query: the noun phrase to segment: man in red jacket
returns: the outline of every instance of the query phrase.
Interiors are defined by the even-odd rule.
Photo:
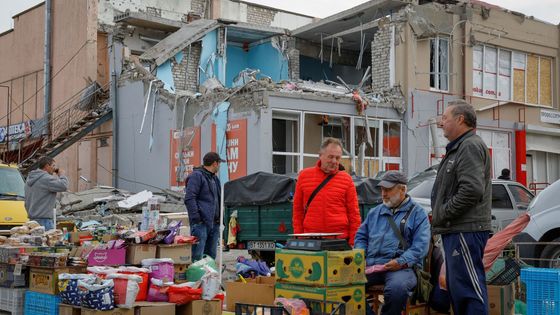
[[[342,143],[336,138],[326,138],[321,147],[319,153],[319,160],[315,166],[304,169],[299,173],[293,205],[293,221],[294,233],[342,233],[339,238],[347,239],[350,245],[353,245],[355,236],[361,222],[356,191],[353,181],[350,175],[341,170],[340,160],[342,156]],[[333,176],[316,194],[308,206],[308,200],[315,190],[329,175]]]

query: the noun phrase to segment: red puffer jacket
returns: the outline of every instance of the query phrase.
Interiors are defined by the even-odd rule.
[[[320,160],[316,166],[302,170],[298,177],[294,199],[293,208],[293,221],[294,233],[342,233],[341,238],[348,239],[350,245],[353,245],[355,235],[361,223],[356,190],[351,177],[346,172],[340,171],[316,194],[310,205],[304,219],[304,207],[312,193],[328,175],[320,169]]]

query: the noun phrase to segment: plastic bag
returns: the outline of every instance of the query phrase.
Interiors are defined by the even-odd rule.
[[[99,266],[96,266],[92,267],[87,267],[87,272],[95,275],[101,279],[105,279],[109,274],[116,273],[117,271],[117,269],[110,267]]]
[[[120,266],[117,270],[118,273],[125,274],[130,274],[139,276],[142,278],[142,282],[139,283],[139,291],[136,298],[136,301],[146,301],[149,287],[149,269],[145,268],[131,267]]]
[[[41,226],[40,226],[30,229],[30,234],[33,236],[43,236],[45,233],[45,228]]]
[[[169,286],[173,284],[172,282],[165,282],[159,279],[151,279],[149,288],[148,292],[147,301],[152,302],[168,302],[169,298],[168,293]]]
[[[220,291],[220,278],[218,272],[214,269],[208,266],[204,266],[205,274],[201,277],[202,284],[202,288],[203,292],[202,295],[202,299],[207,300],[212,300]]]
[[[42,226],[36,221],[32,220],[27,222],[23,225],[27,226],[28,229],[31,230],[37,227],[38,227]]]
[[[309,315],[310,313],[304,301],[297,299],[276,298],[274,301],[274,305],[280,305],[284,307],[288,312],[289,314],[294,315]]]
[[[163,243],[167,244],[171,244],[174,243],[175,236],[177,236],[180,228],[181,226],[181,221],[172,221],[168,226],[169,234],[163,239]]]
[[[78,280],[78,287],[80,291],[81,297],[81,302],[82,306],[87,308],[104,311],[114,309],[114,284],[113,280],[100,280],[99,283],[90,284],[82,280]]]
[[[59,294],[63,303],[76,306],[81,306],[81,298],[80,291],[78,288],[78,280],[81,280],[86,283],[93,284],[95,281],[95,276],[90,274],[76,274],[60,273],[58,279],[58,287],[60,292]]]
[[[170,286],[168,290],[169,302],[177,304],[185,304],[195,300],[199,300],[201,299],[203,288],[194,288],[192,287],[194,283],[190,282],[192,283],[187,283],[179,285],[174,285]]]
[[[120,274],[116,273],[117,274],[111,274],[107,276],[107,279],[112,279],[114,282],[114,288],[115,302],[116,306],[124,308],[132,308],[136,300],[139,290],[139,283],[142,282],[142,277],[135,275]]]
[[[189,266],[186,273],[187,279],[187,281],[191,282],[195,282],[201,280],[202,277],[205,273],[203,266],[208,266],[216,270],[217,270],[217,266],[215,261],[212,257],[208,256],[205,255],[202,259],[195,262]]]
[[[168,258],[163,258],[161,259],[146,259],[142,260],[142,266],[150,270],[150,279],[159,279],[165,282],[172,282],[174,278],[174,263],[172,259]]]

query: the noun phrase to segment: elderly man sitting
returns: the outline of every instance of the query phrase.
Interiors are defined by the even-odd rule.
[[[367,286],[384,284],[384,302],[381,312],[383,314],[400,314],[406,306],[407,300],[417,283],[416,276],[412,268],[416,265],[420,266],[428,252],[430,235],[430,225],[424,209],[412,200],[407,194],[407,178],[403,173],[392,171],[385,174],[378,185],[381,187],[383,203],[372,209],[360,227],[355,237],[355,248],[364,249],[366,257],[367,272],[373,271],[367,275]],[[400,242],[397,230],[403,237],[405,242]],[[368,307],[368,314],[373,314],[372,310]],[[391,220],[396,224],[392,228]]]

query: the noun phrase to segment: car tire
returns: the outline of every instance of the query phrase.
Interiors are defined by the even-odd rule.
[[[548,259],[545,261],[540,261],[539,266],[545,268],[560,268],[560,242],[560,238],[557,238],[551,241],[554,242],[559,242],[559,245],[552,244],[546,245],[541,253],[540,258],[543,259]]]

